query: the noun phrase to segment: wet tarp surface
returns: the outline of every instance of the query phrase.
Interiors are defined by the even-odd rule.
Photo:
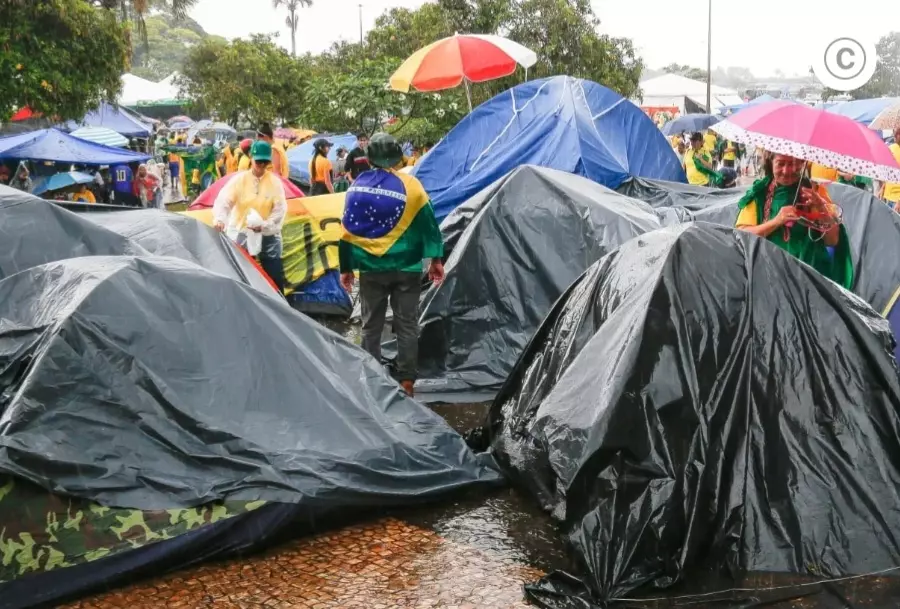
[[[78,208],[92,213],[75,213],[53,203],[8,187],[0,186],[0,238],[4,244],[0,251],[0,278],[49,262],[84,256],[138,256],[153,255],[172,256],[193,262],[208,269],[248,284],[273,297],[280,298],[259,269],[223,236],[193,219],[156,210],[96,211],[96,206],[82,206]]]
[[[151,157],[147,154],[133,152],[125,149],[106,146],[79,139],[55,128],[51,128],[0,138],[0,160],[29,160],[92,165],[112,165],[121,163],[125,164],[143,162]]]
[[[565,537],[579,561],[593,603],[642,595],[666,596],[665,588],[726,574],[751,589],[733,592],[735,603],[713,603],[714,596],[678,600],[701,606],[758,606],[768,593],[752,589],[768,587],[782,574],[818,580],[900,567],[898,488],[900,480],[900,388],[888,323],[875,310],[768,242],[728,228],[699,223],[667,228],[634,239],[590,268],[554,308],[519,361],[512,376],[491,407],[490,432],[494,454],[509,475],[561,521]],[[574,579],[553,575],[527,592],[544,607],[592,607],[571,597],[585,591]],[[807,595],[814,591],[788,588],[775,591],[783,597]],[[745,575],[770,574],[752,585]]]
[[[878,311],[882,311],[887,305],[900,282],[900,266],[892,262],[900,258],[900,216],[867,191],[847,185],[833,183],[828,186],[829,196],[842,210],[842,220],[850,238],[854,268],[854,291]],[[645,201],[654,207],[668,226],[680,217],[686,220],[697,220],[732,225],[737,218],[737,201],[746,193],[744,188],[717,190],[696,186],[644,179],[632,179],[620,186],[617,192]]]
[[[222,234],[192,218],[155,209],[148,209],[85,214],[85,218],[101,227],[122,235],[139,244],[154,255],[169,256],[191,261],[210,271],[237,279],[273,297],[279,297],[260,269],[239,251],[238,247]]]
[[[632,224],[635,234],[696,220],[732,226],[738,215],[737,203],[746,189],[719,190],[662,181],[631,179],[614,192],[585,179],[558,171],[525,166],[487,188],[454,211],[441,225],[446,251],[451,252],[446,265],[448,279],[442,287],[425,291],[420,309],[420,381],[416,384],[420,399],[428,401],[469,402],[491,399],[510,373],[511,366],[552,305],[569,284],[602,255],[623,243],[626,235],[603,225],[618,213],[641,208],[645,221]],[[871,195],[859,189],[837,184],[828,187],[832,198],[843,210],[843,219],[851,241],[855,274],[854,291],[879,311],[884,309],[900,282],[900,267],[892,262],[900,258],[900,217]],[[599,219],[583,211],[595,207],[611,213]],[[393,355],[394,344],[386,344],[385,355]]]
[[[683,169],[666,138],[640,108],[609,89],[593,82],[565,76],[528,81],[502,93],[478,107],[447,134],[413,169],[413,174],[420,180],[431,197],[439,222],[459,205],[520,165],[529,164],[557,169],[585,177],[614,189],[631,175],[674,181],[685,181]]]
[[[42,265],[0,281],[0,472],[24,478],[44,488],[116,507],[169,510],[220,501],[266,500],[303,505],[310,513],[407,503],[479,482],[493,482],[499,479],[489,460],[476,457],[442,418],[404,395],[376,361],[352,344],[279,301],[235,281],[173,258],[87,257]]]
[[[446,265],[446,277],[442,285],[426,292],[421,303],[420,330],[419,396],[427,400],[440,399],[457,400],[485,399],[467,395],[497,390],[554,301],[588,266],[619,245],[636,236],[660,227],[659,220],[648,205],[625,197],[588,180],[562,171],[526,166],[516,170],[457,209],[444,224],[445,235],[454,245]],[[472,219],[459,237],[459,219]]]
[[[85,217],[66,210],[50,202],[12,188],[0,185],[0,239],[3,245],[0,249],[0,279],[24,270],[46,263],[74,257],[96,255],[150,255],[148,251],[140,245],[124,236],[97,226]]]
[[[122,108],[113,105],[107,102],[102,102],[97,110],[90,112],[80,121],[68,121],[64,127],[69,131],[74,131],[83,126],[100,127],[109,129],[127,137],[148,138],[152,135],[153,131],[152,127],[138,120],[134,114]]]

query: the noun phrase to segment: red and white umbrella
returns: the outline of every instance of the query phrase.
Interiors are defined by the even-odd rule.
[[[412,89],[427,92],[449,89],[465,83],[471,111],[471,101],[468,88],[469,83],[487,81],[508,76],[514,73],[519,65],[527,70],[537,62],[537,55],[529,49],[511,40],[496,35],[457,35],[439,40],[420,49],[410,56],[390,78],[390,84],[393,89],[405,93]]]

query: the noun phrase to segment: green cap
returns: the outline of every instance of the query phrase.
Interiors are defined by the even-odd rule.
[[[377,167],[384,168],[390,168],[394,167],[402,161],[403,157],[402,149],[394,137],[386,133],[377,133],[370,140],[367,151],[367,155],[371,164]]]
[[[268,142],[262,141],[255,141],[251,147],[250,156],[253,161],[264,161],[271,162],[272,158],[272,147]]]

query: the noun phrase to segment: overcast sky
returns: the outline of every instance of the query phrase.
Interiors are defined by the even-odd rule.
[[[900,0],[752,0],[713,0],[713,66],[741,66],[750,68],[756,75],[771,75],[777,68],[788,74],[807,73],[813,55],[822,38],[851,35],[878,38],[892,29],[900,30]],[[604,33],[632,38],[649,67],[656,68],[674,62],[702,67],[706,62],[706,22],[707,0],[591,0]],[[376,16],[391,7],[417,7],[423,0],[314,0],[314,6],[303,11],[297,39],[298,51],[321,51],[338,39],[359,40],[359,3],[362,7],[364,30],[372,27]],[[281,32],[280,43],[289,48],[291,43],[283,9],[274,10],[270,0],[201,0],[191,14],[208,32],[229,38],[240,37],[259,32]]]

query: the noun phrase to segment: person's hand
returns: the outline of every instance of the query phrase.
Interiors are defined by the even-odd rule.
[[[788,223],[797,221],[800,218],[794,206],[786,206],[781,208],[775,219],[779,222],[779,226],[783,226]]]
[[[429,280],[436,286],[440,285],[443,281],[445,276],[444,269],[442,262],[438,260],[433,260],[429,266],[428,271]]]
[[[225,228],[225,226],[224,222],[218,221],[216,221],[214,225],[215,230],[219,232],[224,232]]]
[[[348,273],[342,273],[340,278],[341,284],[345,290],[349,293],[352,291],[353,286],[355,282],[355,278],[354,273],[350,272]]]
[[[801,188],[800,198],[801,202],[811,210],[821,213],[830,213],[830,209],[829,202],[816,191],[810,188]]]
[[[261,226],[258,226],[254,227],[248,227],[248,229],[252,231],[257,233],[261,232],[263,227]]]

